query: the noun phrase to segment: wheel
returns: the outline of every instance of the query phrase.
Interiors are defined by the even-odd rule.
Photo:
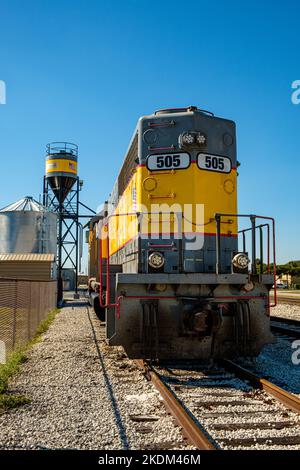
[[[96,297],[94,300],[94,306],[93,304],[94,310],[95,312],[100,321],[104,322],[105,320],[105,310],[107,309],[100,307],[99,297]]]

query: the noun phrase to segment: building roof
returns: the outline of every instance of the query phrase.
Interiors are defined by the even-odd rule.
[[[30,196],[27,196],[23,198],[1,209],[0,212],[24,211],[44,212],[47,209],[41,204]]]
[[[4,262],[2,261],[9,262],[53,262],[55,259],[55,255],[53,254],[28,253],[23,254],[21,253],[3,253],[5,254],[0,254],[0,262]]]

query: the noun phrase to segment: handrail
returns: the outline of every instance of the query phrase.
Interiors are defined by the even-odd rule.
[[[117,311],[119,312],[120,305],[120,301],[123,296],[119,296],[112,304],[110,301],[110,265],[109,238],[109,222],[112,217],[130,216],[134,216],[139,217],[144,215],[148,215],[148,213],[138,212],[127,212],[129,213],[113,214],[106,217],[106,223],[103,224],[103,226],[107,226],[107,248],[106,271],[106,300],[103,304],[103,270],[102,241],[101,236],[99,242],[100,247],[99,250],[100,259],[99,270],[99,284],[100,282],[99,291],[99,301],[101,308],[113,308],[117,307]],[[153,212],[150,214],[161,215],[170,215],[171,213],[166,211],[157,212]],[[174,214],[179,215],[177,213],[171,212]],[[181,232],[182,228],[180,224]]]
[[[262,224],[255,226],[255,229],[259,229],[260,233],[260,257],[261,269],[260,274],[262,274],[263,248],[263,244],[262,246],[263,240],[263,234],[262,229],[267,226],[267,270],[269,275],[270,273],[270,225],[267,223],[264,224]],[[243,229],[238,231],[238,233],[241,233],[243,237],[243,252],[247,251],[246,250],[246,247],[245,232],[251,231],[253,227],[248,227],[250,228]]]
[[[252,265],[252,273],[256,275],[256,260],[255,245],[256,241],[255,234],[256,229],[264,226],[268,226],[268,224],[261,224],[260,226],[256,226],[256,219],[266,219],[272,221],[273,237],[273,263],[274,267],[273,271],[274,283],[274,304],[269,304],[269,308],[277,305],[276,272],[275,220],[271,217],[260,216],[251,214],[229,214],[215,213],[216,227],[216,274],[221,274],[221,262],[220,258],[221,244],[221,217],[242,217],[250,218],[252,226],[250,229],[252,232],[252,264],[254,263],[254,268]],[[106,217],[103,227],[107,227],[107,247],[106,270],[106,298],[104,303],[103,300],[103,263],[102,240],[101,235],[99,241],[100,246],[99,249],[100,260],[99,269],[99,301],[101,308],[117,308],[117,312],[119,316],[120,303],[123,296],[120,296],[111,303],[110,296],[110,271],[109,230],[109,225],[110,219],[114,217],[131,216],[135,216],[138,218],[142,215],[147,215],[146,213],[138,212],[127,212],[129,213],[112,214]],[[170,215],[170,212],[155,212],[151,214],[162,215],[166,214]],[[268,250],[268,266],[270,265],[269,260],[269,247]],[[146,296],[136,296],[142,298]],[[160,298],[154,296],[150,298]],[[249,229],[244,230],[248,231]]]
[[[72,154],[73,155],[78,156],[78,145],[73,143],[67,142],[63,142],[55,141],[57,142],[52,142],[46,145],[47,154],[50,155],[55,153],[59,153],[61,151]]]
[[[251,227],[246,231],[251,230],[252,236],[252,264],[251,268],[252,274],[256,274],[256,228],[260,227],[256,225],[256,219],[261,219],[270,220],[272,224],[273,265],[274,291],[274,303],[269,305],[269,307],[275,307],[277,304],[277,297],[276,274],[276,248],[275,225],[275,220],[273,217],[256,215],[252,214],[237,214],[219,213],[215,213],[216,229],[216,273],[219,274],[221,273],[221,260],[220,256],[221,250],[221,217],[235,217],[250,218],[251,223]],[[269,247],[268,250],[268,264],[270,267],[270,258]],[[261,226],[268,225],[269,224],[261,224]],[[270,234],[268,230],[268,238]]]

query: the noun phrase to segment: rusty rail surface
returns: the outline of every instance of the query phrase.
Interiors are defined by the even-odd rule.
[[[165,406],[172,415],[178,424],[183,430],[185,436],[186,436],[190,443],[200,450],[218,450],[197,425],[173,393],[163,382],[155,370],[145,360],[137,360],[136,362],[139,368],[143,370],[147,378],[152,382],[163,398]]]
[[[229,370],[233,372],[236,376],[248,381],[255,387],[265,391],[267,393],[275,398],[282,403],[288,408],[293,411],[300,414],[300,399],[295,395],[287,391],[267,380],[259,377],[250,371],[235,363],[229,360],[222,360],[221,363],[223,365]]]

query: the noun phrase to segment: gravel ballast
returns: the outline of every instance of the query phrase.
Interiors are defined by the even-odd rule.
[[[32,403],[5,413],[0,416],[0,449],[173,449],[192,449],[183,439],[180,429],[176,427],[172,418],[167,414],[158,394],[151,383],[147,382],[134,364],[126,358],[122,348],[109,348],[104,341],[104,327],[84,301],[69,302],[57,316],[41,342],[35,345],[30,351],[28,361],[22,366],[22,370],[10,384],[9,392],[26,395]]]
[[[150,382],[146,381],[134,362],[129,360],[121,347],[109,347],[105,341],[105,325],[101,323],[84,300],[69,302],[59,313],[40,343],[36,344],[30,351],[28,360],[22,367],[21,373],[11,382],[9,392],[27,396],[31,403],[0,415],[0,449],[148,449],[154,450],[193,449],[183,438],[180,430],[175,424],[171,416],[167,414],[160,395]],[[213,372],[213,379],[197,372],[190,372],[199,381],[199,386],[192,382],[192,387],[176,392],[203,426],[208,428],[211,438],[216,440],[222,448],[277,449],[287,448],[300,449],[300,444],[286,445],[280,443],[281,439],[290,439],[293,433],[300,436],[300,418],[262,392],[252,392],[251,387],[223,370],[219,376]],[[277,343],[266,346],[258,358],[245,364],[266,376],[276,377],[279,385],[285,386],[295,393],[299,392],[299,368],[290,364],[291,345],[288,340],[280,338]],[[266,442],[239,446],[239,440],[257,438]],[[256,425],[264,425],[273,421],[274,429],[255,429]],[[189,372],[177,370],[184,380],[190,376]],[[171,376],[170,384],[172,389],[179,377]],[[281,428],[286,421],[290,421],[290,427]]]
[[[212,371],[195,371],[178,368],[166,369],[162,371],[164,379],[194,416],[204,427],[208,432],[210,436],[221,449],[232,449],[236,450],[247,449],[273,450],[278,449],[284,450],[289,449],[300,450],[300,415],[289,410],[285,406],[263,391],[254,389],[244,381],[238,379],[235,375],[224,370],[212,375]]]
[[[275,307],[271,308],[271,316],[273,316],[285,318],[300,321],[300,307],[299,305],[279,304]]]
[[[275,334],[275,343],[266,345],[257,358],[249,359],[243,359],[239,360],[240,364],[251,370],[259,376],[269,379],[277,385],[292,393],[297,394],[300,398],[300,364],[294,361],[300,357],[299,349],[300,345],[299,340],[289,338],[284,335],[279,335]]]
[[[240,360],[240,364],[250,369],[255,373],[270,380],[279,386],[300,397],[300,366],[299,361],[300,355],[297,351],[300,347],[299,341],[292,337],[288,337],[288,332],[287,335],[283,334],[274,334],[274,343],[265,346],[257,358],[245,360],[245,359]],[[271,309],[271,317],[277,317],[300,321],[300,306],[296,305],[280,304]],[[289,327],[289,325],[282,323],[283,326]]]

